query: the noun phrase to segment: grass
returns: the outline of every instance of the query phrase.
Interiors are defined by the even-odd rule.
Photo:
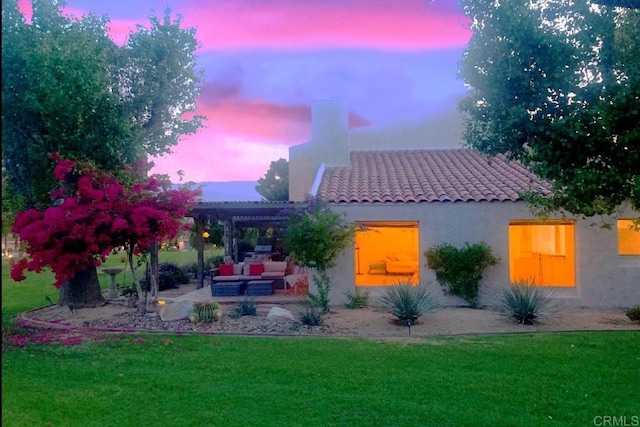
[[[30,344],[24,348],[5,351],[2,358],[2,425],[18,426],[57,425],[77,426],[130,425],[187,426],[222,424],[232,426],[307,425],[446,426],[485,425],[502,426],[593,425],[596,416],[639,416],[640,404],[637,398],[637,374],[640,363],[640,332],[619,332],[534,334],[424,339],[405,343],[357,339],[237,337],[164,334],[112,336],[103,342],[70,346]],[[35,276],[22,283],[8,282],[3,264],[2,301],[3,315],[44,304],[43,293],[49,291]]]
[[[55,276],[48,270],[38,274],[26,272],[27,280],[20,282],[14,282],[10,277],[10,268],[8,259],[2,259],[2,319],[3,325],[18,313],[49,304],[46,299],[48,295],[54,302],[58,301],[59,292],[53,285]],[[98,278],[103,289],[108,289],[110,278],[107,274],[100,274],[101,268],[127,267],[124,271],[116,275],[116,282],[121,285],[131,285],[133,281],[128,265],[120,261],[120,255],[111,255],[98,269]],[[181,265],[197,261],[197,251],[160,251],[159,256],[160,262],[171,262]],[[220,249],[205,251],[204,256],[205,260],[209,257],[220,253]],[[137,274],[140,279],[144,273],[142,269]]]

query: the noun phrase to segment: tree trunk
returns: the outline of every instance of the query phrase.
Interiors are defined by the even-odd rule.
[[[92,308],[104,306],[106,303],[101,291],[97,273],[97,269],[94,265],[86,269],[77,271],[74,277],[68,280],[60,289],[60,296],[58,304],[61,306],[68,306],[73,309],[80,308]]]
[[[149,276],[150,280],[150,294],[153,299],[157,299],[159,290],[158,284],[159,276],[159,245],[157,240],[152,245],[150,249],[150,272]]]

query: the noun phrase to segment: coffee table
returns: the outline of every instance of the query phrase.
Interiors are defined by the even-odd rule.
[[[273,286],[274,280],[255,280],[253,281],[248,281],[246,285],[247,286],[246,291],[246,295],[255,296],[273,295]]]

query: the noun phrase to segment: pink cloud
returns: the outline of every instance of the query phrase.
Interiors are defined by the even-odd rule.
[[[268,169],[271,162],[280,158],[288,158],[288,145],[276,144],[258,138],[238,137],[222,134],[209,128],[203,130],[197,134],[183,137],[178,145],[173,148],[173,154],[151,160],[155,163],[152,173],[168,174],[174,183],[179,181],[177,171],[182,170],[184,174],[184,180],[197,182],[216,181],[256,180],[264,175]]]
[[[313,50],[331,48],[364,48],[406,51],[460,47],[466,46],[471,35],[467,18],[452,6],[455,2],[442,1],[431,4],[425,0],[384,1],[380,0],[305,1],[295,0],[282,0],[277,2],[230,0],[216,2],[196,0],[185,5],[183,9],[174,11],[184,16],[184,27],[197,27],[197,39],[201,41],[203,50],[249,49],[258,48]],[[148,19],[133,20],[119,19],[110,15],[110,33],[116,43],[123,44],[131,31],[135,31],[137,24],[148,26]],[[19,6],[27,18],[31,18],[31,4],[29,0],[19,0]],[[79,18],[89,11],[66,7],[65,12]]]
[[[234,99],[198,106],[198,112],[208,117],[205,126],[197,134],[184,136],[171,154],[161,158],[154,159],[155,166],[152,171],[169,175],[175,183],[178,179],[177,170],[184,170],[186,181],[217,181],[256,180],[265,174],[271,162],[280,158],[288,158],[288,147],[307,141],[311,138],[311,108],[307,105],[295,105],[289,106],[239,98]],[[351,110],[349,116],[350,128],[367,126],[370,122]]]
[[[18,0],[17,6],[20,11],[25,17],[27,23],[31,23],[31,21],[33,13],[33,9],[32,5],[31,0]]]
[[[232,1],[220,2],[198,1],[192,3],[184,12],[186,25],[198,27],[197,36],[202,42],[204,50],[254,48],[301,49],[309,50],[340,47],[352,47],[399,50],[417,50],[461,47],[466,45],[471,35],[470,29],[464,25],[467,20],[461,12],[429,6],[425,0],[387,1],[359,0],[329,1],[320,2],[314,1],[284,0],[277,2],[262,2]]]
[[[284,105],[258,100],[252,100],[236,97],[227,98],[221,95],[220,85],[214,84],[206,84],[199,98],[197,107],[198,113],[207,116],[206,127],[225,134],[240,135],[255,138],[267,139],[284,144],[301,142],[310,138],[311,120],[311,107],[306,104]],[[355,112],[349,111],[349,125],[351,129],[370,125],[369,121]],[[234,90],[222,90],[224,94],[237,92]]]

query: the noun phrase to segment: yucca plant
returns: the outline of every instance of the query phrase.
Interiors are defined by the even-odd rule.
[[[413,323],[422,315],[436,310],[439,306],[439,302],[432,287],[426,284],[415,286],[409,281],[404,281],[400,280],[385,286],[383,293],[375,306],[382,311],[391,314],[401,321],[405,322],[409,321]]]
[[[194,303],[193,311],[189,318],[191,322],[196,323],[206,321],[218,321],[222,316],[222,312],[217,302],[213,301],[199,301]]]
[[[311,326],[317,326],[321,325],[324,319],[324,315],[325,313],[323,309],[309,302],[305,306],[304,310],[299,313],[300,322],[304,325]]]
[[[511,284],[511,286],[503,291],[500,301],[500,310],[502,314],[512,319],[518,323],[530,325],[534,324],[542,317],[550,313],[553,309],[553,295],[555,290],[549,287],[536,285],[535,279],[519,280],[519,281]]]

